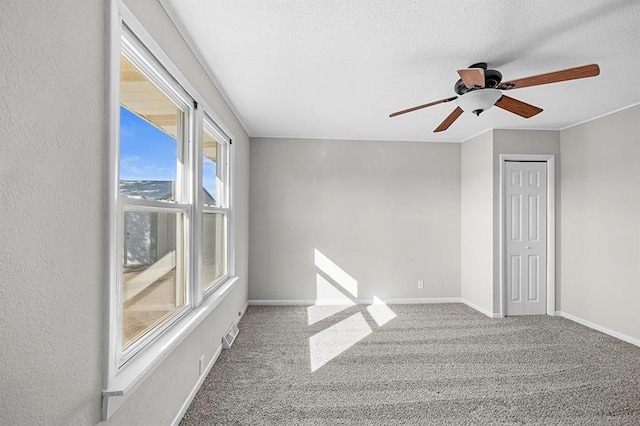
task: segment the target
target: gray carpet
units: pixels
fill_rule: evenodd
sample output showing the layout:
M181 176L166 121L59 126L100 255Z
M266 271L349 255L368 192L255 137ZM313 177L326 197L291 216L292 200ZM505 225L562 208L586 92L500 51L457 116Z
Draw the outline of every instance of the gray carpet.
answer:
M223 351L183 419L181 425L338 425L343 424L388 425L396 424L437 425L539 424L546 425L640 425L640 348L564 319L544 316L514 317L492 320L460 303L439 305L394 305L376 311L363 306L352 306L336 313L336 307L249 307L240 324L240 333L231 349Z

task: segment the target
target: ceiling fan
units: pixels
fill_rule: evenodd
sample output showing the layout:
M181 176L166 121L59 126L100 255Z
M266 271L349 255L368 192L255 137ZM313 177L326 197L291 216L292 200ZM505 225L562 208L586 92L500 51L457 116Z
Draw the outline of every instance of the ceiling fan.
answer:
M471 65L467 69L457 70L461 78L454 84L454 90L460 96L454 96L392 113L389 117L394 117L428 107L456 100L457 107L433 132L440 132L448 129L463 112L470 112L478 116L483 112L489 109L494 105L500 108L525 118L533 117L543 111L542 109L510 97L501 93L504 91L558 82L591 77L599 75L600 71L598 64L592 64L528 77L509 81L502 83L502 75L498 70L487 69L487 63L482 62Z

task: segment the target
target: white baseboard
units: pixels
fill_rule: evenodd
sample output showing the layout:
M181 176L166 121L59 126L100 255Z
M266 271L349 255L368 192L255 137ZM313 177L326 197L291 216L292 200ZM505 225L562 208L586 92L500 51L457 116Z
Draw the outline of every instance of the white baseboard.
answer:
M374 299L351 299L347 300L343 299L284 299L280 300L249 300L249 305L262 306L281 306L300 305L304 306L313 305L365 305L374 304ZM389 299L384 299L383 302L387 304L430 304L453 303L460 303L461 299L457 297L444 297L442 298L411 298Z
M194 386L192 390L178 412L171 424L173 426L177 426L180 422L191 404L196 395L221 353L223 348L221 342L207 367ZM247 301L239 313L238 318L233 322L237 325L246 311L249 305L249 301Z
M458 297L441 297L439 298L415 298L393 299L388 299L384 300L385 303L390 304L439 304L460 303L461 299ZM372 300L366 302L367 305L373 302Z
M249 305L249 301L247 299L247 301L241 310L239 314L239 316L236 322L236 324L238 324L240 320L245 313Z
M501 315L497 313L493 313L469 301L465 299L461 299L461 302L473 309L485 315L490 318L494 319L498 319L503 317Z
M300 305L314 305L316 300L306 299L295 299L293 300L249 300L248 304L252 306L279 306Z
M637 339L599 325L584 319L568 313L560 311L556 311L556 315L568 319L577 323L601 332L629 343L634 345L640 347L640 339Z

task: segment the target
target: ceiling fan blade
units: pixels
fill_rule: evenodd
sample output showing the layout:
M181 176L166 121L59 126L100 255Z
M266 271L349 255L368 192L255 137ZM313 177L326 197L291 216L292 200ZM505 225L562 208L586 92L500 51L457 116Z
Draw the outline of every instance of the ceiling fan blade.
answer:
M481 68L469 68L457 71L464 83L468 88L477 87L485 88L485 70Z
M544 110L537 107L518 100L505 95L502 96L494 105L503 109L525 118L529 118L534 116L538 114Z
M453 123L463 112L463 110L459 107L457 107L457 108L453 110L451 114L445 118L445 120L434 130L434 134L436 132L441 132L449 128Z
M504 82L497 86L498 89L505 90L515 89L546 84L584 78L591 77L599 75L600 71L599 66L596 64L587 65L578 67L529 77Z
M429 103L417 106L403 110L395 112L389 115L390 118L393 117L403 114L411 112L428 107L435 105L452 101L458 98L455 96L453 97L444 99Z

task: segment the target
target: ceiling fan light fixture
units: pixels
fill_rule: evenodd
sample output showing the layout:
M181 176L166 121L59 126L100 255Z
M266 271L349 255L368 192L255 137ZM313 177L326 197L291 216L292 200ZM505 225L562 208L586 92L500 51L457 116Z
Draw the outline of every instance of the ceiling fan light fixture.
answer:
M490 88L485 89L475 90L465 93L456 100L456 104L465 112L471 112L477 115L489 109L501 98L502 94L501 90Z

